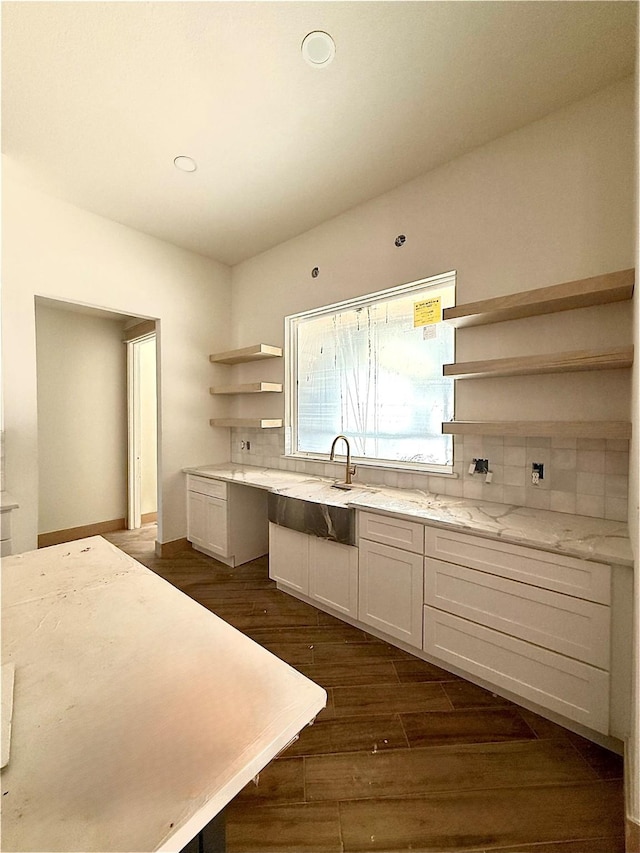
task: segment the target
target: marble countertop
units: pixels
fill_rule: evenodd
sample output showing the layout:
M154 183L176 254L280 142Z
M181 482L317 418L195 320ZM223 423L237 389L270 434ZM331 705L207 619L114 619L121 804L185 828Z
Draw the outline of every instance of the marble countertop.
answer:
M470 499L441 495L419 490L405 490L382 486L355 484L351 492L332 488L333 480L284 470L229 464L185 469L185 472L230 482L235 482L329 505L342 505L458 530L504 541L610 564L633 566L633 557L626 524L622 522Z

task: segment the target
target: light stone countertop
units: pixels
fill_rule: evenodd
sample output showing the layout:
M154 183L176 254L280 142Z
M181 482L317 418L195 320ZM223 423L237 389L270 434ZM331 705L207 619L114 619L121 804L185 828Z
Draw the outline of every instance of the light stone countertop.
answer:
M515 544L523 545L594 561L633 567L633 557L626 524L622 522L477 500L440 495L418 490L406 490L355 483L352 491L343 491L332 488L333 479L280 470L230 464L183 469L188 473L261 488L306 500L333 505L346 505L387 515L449 528Z

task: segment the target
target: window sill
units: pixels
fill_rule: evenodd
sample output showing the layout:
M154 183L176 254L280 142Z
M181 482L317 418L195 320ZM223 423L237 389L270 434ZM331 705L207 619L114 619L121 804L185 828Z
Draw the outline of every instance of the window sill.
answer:
M390 471L408 474L419 474L431 477L441 477L445 479L459 479L459 475L453 471L453 466L445 466L435 469L431 469L423 465L415 464L405 464L364 461L357 459L352 459L352 464L356 465L357 469L365 469L381 471ZM312 456L305 454L299 454L285 453L279 458L320 465L334 465L338 467L344 467L347 458L331 461L328 456Z

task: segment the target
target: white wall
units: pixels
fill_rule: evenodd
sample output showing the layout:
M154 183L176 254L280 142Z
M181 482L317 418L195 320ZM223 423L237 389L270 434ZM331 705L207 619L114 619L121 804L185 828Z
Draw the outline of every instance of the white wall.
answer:
M634 165L633 80L629 79L481 148L233 268L233 323L236 345L246 345L258 339L277 344L283 342L283 317L292 313L454 269L458 270L458 303L554 284L633 266L633 190L630 178ZM458 419L628 419L630 415L630 376L628 371L457 383ZM628 304L618 306L460 331L457 343L459 360L587 347L592 345L615 346L631 342L631 317ZM281 397L237 402L235 414L281 417L283 406ZM259 365L263 378L279 380L283 369L281 364ZM394 239L401 232L408 238L402 248L395 248ZM317 279L309 274L316 265L321 272Z
M36 321L39 487L39 511L38 534L126 517L127 434L126 407L126 353L122 338L122 322L53 308L36 304Z
M208 352L229 347L230 270L223 265L175 247L22 186L10 161L3 163L3 254L2 335L6 469L6 487L21 505L14 518L14 550L18 552L35 548L38 525L38 439L34 295L74 301L136 316L159 318L161 444L159 448L161 503L159 510L159 541L166 542L186 535L186 520L183 467L229 459L228 430L212 430L207 421L215 413L207 387L212 383Z
M632 731L626 755L627 803L627 814L640 825L640 289L637 276L634 297L634 339L635 357L633 373L632 412L632 437L630 455L629 520L630 535L635 561L634 590L634 633L632 641L632 701L634 705L632 716ZM634 185L636 191L635 222L636 245L635 250L635 263L636 271L640 270L640 169L636 168ZM639 53L636 71L636 165L640 163L640 58ZM640 8L637 19L640 25Z

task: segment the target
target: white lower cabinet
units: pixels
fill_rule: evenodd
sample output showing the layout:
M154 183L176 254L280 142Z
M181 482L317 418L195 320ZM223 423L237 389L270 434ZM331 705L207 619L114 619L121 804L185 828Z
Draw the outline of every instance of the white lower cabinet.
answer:
M359 543L359 595L358 616L359 620L415 647L422 648L422 621L423 555L360 538Z
M334 610L353 617L357 617L358 588L358 551L356 547L330 541L295 531L270 523L269 528L269 576L280 584L309 597Z
M236 566L266 554L268 549L268 529L266 517L266 492L245 486L227 483L193 475L187 475L187 537L195 549L215 558L230 566Z
M629 609L624 614L625 586L608 565L490 539L444 527L435 527L368 511L359 512L359 621L423 650L428 659L494 688L531 702L534 708L551 712L596 732L621 738L628 732L627 720L629 667L628 655L621 653L631 620ZM612 588L615 592L616 612L612 613Z
M611 567L452 531L426 527L424 635L425 652L527 700L603 734L610 734L611 607Z

